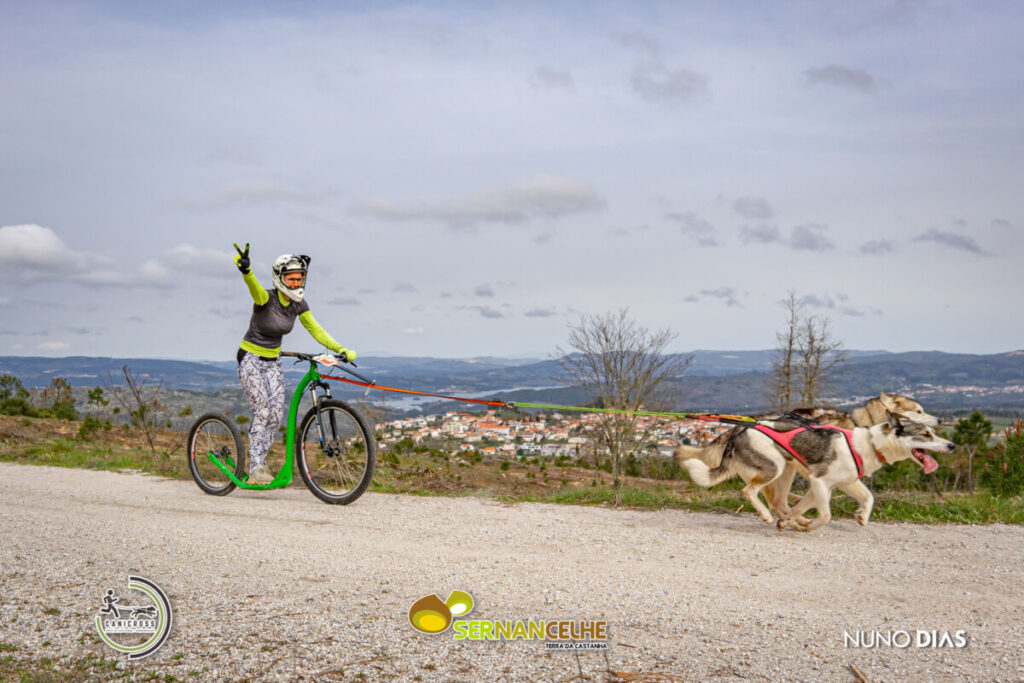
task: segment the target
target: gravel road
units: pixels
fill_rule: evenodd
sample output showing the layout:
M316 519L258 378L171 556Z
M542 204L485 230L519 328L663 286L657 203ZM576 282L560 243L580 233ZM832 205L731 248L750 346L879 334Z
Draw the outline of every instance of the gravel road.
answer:
M106 656L117 654L95 637L94 620L107 587L125 588L129 573L151 578L170 595L175 625L164 647L146 660L121 664L139 679L153 671L183 680L299 680L550 681L858 680L858 671L871 681L1024 681L1024 528L1009 526L935 526L875 523L864 529L843 518L812 534L779 533L753 516L500 503L485 499L368 494L349 507L327 506L299 485L273 492L235 492L225 498L203 495L193 483L140 475L0 464L0 640L16 658ZM408 610L418 598L437 592L444 599L453 588L470 592L476 604L466 620L605 620L609 631L605 651L549 651L542 640L492 641L455 640L452 632L422 635L409 624ZM944 647L917 647L933 631L950 633ZM878 631L896 644L867 647ZM957 630L968 644L954 647Z

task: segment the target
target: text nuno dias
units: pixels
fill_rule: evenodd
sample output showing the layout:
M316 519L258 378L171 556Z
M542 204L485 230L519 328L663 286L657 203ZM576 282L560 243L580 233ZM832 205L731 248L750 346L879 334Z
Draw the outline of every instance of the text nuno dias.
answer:
M968 642L966 631L960 630L951 633L947 631L918 629L912 633L904 630L892 631L862 631L844 632L844 644L846 648L868 648L893 647L901 649L910 647L939 649L944 648L962 648L967 646Z

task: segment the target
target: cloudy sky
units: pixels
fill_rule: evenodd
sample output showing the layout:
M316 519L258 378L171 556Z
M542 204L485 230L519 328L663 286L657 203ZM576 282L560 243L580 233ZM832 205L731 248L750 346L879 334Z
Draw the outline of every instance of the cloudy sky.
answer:
M1013 1L902 0L879 2L374 2L0 2L0 355L95 355L230 360L247 323L252 303L231 260L233 242L251 242L256 272L269 287L269 263L283 251L312 255L307 296L315 316L338 340L364 354L550 357L580 315L627 308L639 324L678 332L673 350L770 348L785 318L780 303L792 289L852 348L990 353L1024 348L1019 298L1024 286L1024 5ZM285 347L310 350L316 346L299 326Z

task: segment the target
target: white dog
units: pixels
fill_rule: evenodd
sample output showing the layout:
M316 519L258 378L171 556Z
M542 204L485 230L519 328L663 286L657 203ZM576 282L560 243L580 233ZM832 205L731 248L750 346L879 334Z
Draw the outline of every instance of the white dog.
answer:
M767 484L775 484L771 506L779 514L779 529L788 527L808 531L818 528L831 520L830 501L832 489L838 487L858 502L856 520L866 526L873 504L873 495L859 479L871 474L885 464L911 458L921 465L925 473L933 472L939 465L926 451L949 453L955 446L952 442L937 436L930 426L889 414L887 422L871 426L846 429L828 425L808 425L780 420L759 422L753 425L734 428L704 449L682 446L675 452L680 465L686 468L694 482L707 488L739 475L747 484L741 491L766 523L772 523L773 515L757 495ZM809 491L791 510L786 497L793 479L798 472L809 481ZM811 509L818 510L818 517L812 520L803 519L800 515ZM705 462L717 457L719 464L710 468Z

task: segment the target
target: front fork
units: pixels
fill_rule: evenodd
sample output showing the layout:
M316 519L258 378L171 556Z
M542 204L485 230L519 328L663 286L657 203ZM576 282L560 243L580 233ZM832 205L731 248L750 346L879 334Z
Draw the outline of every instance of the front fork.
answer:
M325 444L324 432L322 414L320 406L323 399L328 399L332 398L330 387L326 381L319 379L309 384L309 390L313 405L316 412L316 419L318 432L318 436L321 450L330 454L330 452ZM334 414L330 412L330 434L333 435L337 433L336 425L334 423ZM322 395L317 392L317 388L324 391Z

